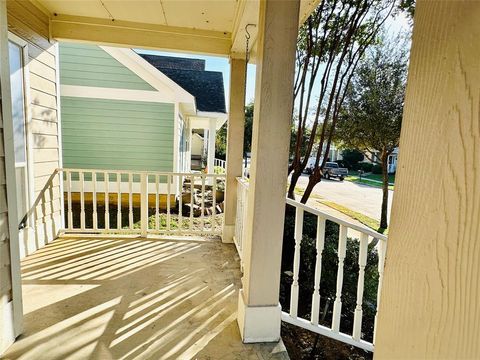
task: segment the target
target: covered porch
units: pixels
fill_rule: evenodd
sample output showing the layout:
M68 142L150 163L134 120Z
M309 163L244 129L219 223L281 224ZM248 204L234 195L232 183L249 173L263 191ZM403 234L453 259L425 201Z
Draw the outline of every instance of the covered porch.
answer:
M297 31L319 1L291 0L170 2L164 6L159 2L97 1L85 2L46 0L24 1L0 0L0 66L3 149L0 176L1 284L0 291L0 351L7 351L7 357L39 358L89 357L169 358L253 356L286 357L280 341L281 320L373 352L380 358L473 358L479 353L478 332L478 240L479 186L478 147L479 49L474 40L480 33L480 6L474 2L418 2L401 145L402 149L386 260L386 237L362 229L285 198ZM209 234L202 217L197 233L192 211L176 235L169 218L166 229L160 227L156 210L153 224L149 222L149 194L158 190L145 173L138 172L137 190L128 189L130 206L135 192L141 204L139 229L128 217L128 227L109 228L110 173L104 173L104 223L86 224L85 207L81 208L78 225L69 219L69 180L54 172L61 168L60 107L58 96L58 54L55 41L75 41L116 46L192 52L230 57L231 70L225 200L221 230L211 224ZM17 210L20 206L16 191L21 183L17 180L8 42L14 36L25 53L23 68L32 70L32 82L21 85L32 89L28 99L27 137L57 137L31 147L35 155L28 167L33 169L29 207L34 209L24 221ZM242 170L245 88L245 28L251 23L251 58L257 65L251 165L248 185L239 183ZM373 239L378 239L378 285L373 337L364 340L362 328L366 249ZM294 214L294 240L287 307L279 301L285 209L287 202ZM300 298L303 237L306 214L316 221L311 264L316 268L309 299ZM358 248L355 289L350 323L345 326L344 263L349 243ZM328 326L319 323L320 279L327 273L335 273L332 319ZM336 230L334 267L324 269L322 258L327 224L333 223ZM21 263L20 245L31 232L32 254ZM426 153L425 172L418 172L418 152ZM157 236L202 236L198 239L153 238ZM164 182L174 193L183 182ZM153 174L159 177L188 177L192 174ZM117 233L116 238L107 240L104 233ZM223 241L209 239L220 232ZM120 238L132 232L140 238ZM79 174L80 195L85 192ZM312 307L300 309L307 300Z
M243 344L236 322L237 294L240 287L240 272L235 248L216 239L198 238L109 238L82 236L63 236L23 260L22 266L25 324L24 333L4 355L8 359L64 359L68 358L113 359L151 358L156 359L217 359L234 357L238 359L262 358L287 359L286 351L281 344Z

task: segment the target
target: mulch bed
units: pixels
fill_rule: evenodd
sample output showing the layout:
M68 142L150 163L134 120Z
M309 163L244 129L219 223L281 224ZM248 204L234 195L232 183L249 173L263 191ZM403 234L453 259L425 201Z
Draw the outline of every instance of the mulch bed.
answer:
M284 322L282 321L281 336L289 355L292 360L316 359L329 360L373 360L373 353L368 352L350 345L346 344L324 336L322 336L310 331ZM318 340L314 350L313 347L318 335Z

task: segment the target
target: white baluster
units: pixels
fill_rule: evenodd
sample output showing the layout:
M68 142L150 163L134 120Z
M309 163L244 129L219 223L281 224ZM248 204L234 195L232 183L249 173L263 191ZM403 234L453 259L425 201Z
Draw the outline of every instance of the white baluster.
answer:
M85 230L85 206L84 185L84 175L83 171L79 171L80 195L80 226L82 230Z
M179 199L178 212L179 210L178 219L178 230L181 231L183 227L183 218L182 209L183 203L182 205L183 199L182 197L183 193L183 177L181 174L179 177L179 189L180 187L179 195Z
M117 173L117 219L117 228L119 231L122 227L122 222L121 203L121 195L122 197L121 190L121 174L119 173Z
M129 173L128 175L129 187L129 229L132 230L133 228L133 194L132 196L133 188L132 190L133 184L133 177L132 173Z
M363 312L362 307L363 301L364 281L365 269L367 260L368 248L368 236L362 233L360 236L359 245L359 257L358 261L359 267L359 272L357 288L357 296L355 312L354 312L353 339L359 341L361 336L361 332Z
M295 236L294 234L295 242L294 258L293 271L293 282L291 286L290 311L290 316L296 318L297 316L298 308L299 286L298 282L299 278L300 260L301 244L303 232L303 219L304 211L300 208L296 208L295 225Z
M201 179L202 183L201 184L201 230L203 233L204 229L204 225L205 227L204 220L205 202L205 174L202 174Z
M104 193L105 213L105 230L109 230L110 229L110 225L109 202L109 176L108 172L104 172L104 179L105 189Z
M319 322L320 302L320 287L322 264L322 255L324 247L325 232L325 228L326 222L325 218L317 217L317 223L316 246L316 261L315 266L314 285L314 289L312 297L311 323L317 326Z
M341 298L342 294L343 280L343 275L344 261L346 253L347 233L347 227L343 225L340 225L339 241L338 246L338 266L336 288L336 296L333 309L332 330L334 332L339 332L341 316L342 302Z
M171 175L167 175L167 231L170 232L171 230L171 205L170 201L171 193Z
M190 193L191 197L190 206L190 217L189 230L192 231L193 229L193 216L194 208L193 210L194 198L194 184L195 178L194 180L194 175L191 175Z
M155 175L155 220L155 228L158 232L160 226L159 211L159 174Z
M67 209L68 215L68 226L69 230L74 228L73 221L72 200L72 184L71 173L70 171L66 171L67 183L67 203L68 211Z
M141 186L140 194L141 218L141 234L142 238L147 236L148 226L148 175L144 173L140 174L141 180L140 186Z
M96 172L92 172L92 192L93 190L92 197L92 202L93 210L92 215L93 225L93 229L96 230L98 229L98 224L97 203L97 177Z
M211 224L211 231L214 232L215 232L216 228L216 197L217 181L217 177L215 176L213 177L212 192L212 205Z
M374 324L374 329L373 344L375 344L376 333L378 312L380 307L381 293L382 286L383 282L383 277L385 264L386 252L387 243L383 240L380 240L377 245L378 251L378 267L379 281L377 293L377 303L375 319Z

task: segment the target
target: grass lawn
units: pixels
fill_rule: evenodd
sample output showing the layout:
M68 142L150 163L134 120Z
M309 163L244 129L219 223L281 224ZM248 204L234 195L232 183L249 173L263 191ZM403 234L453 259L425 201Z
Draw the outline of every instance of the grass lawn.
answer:
M387 235L389 230L380 228L380 222L368 216L356 211L350 209L342 205L330 201L324 200L319 196L315 194L311 194L310 198L315 200L320 203L336 210L356 220L375 231ZM295 193L299 195L303 195L304 190L298 187L295 188Z
M362 178L370 179L378 181L382 181L382 175L380 174L374 174L372 173L365 176L362 176ZM395 174L390 174L389 177L389 183L395 183Z
M382 184L377 181L382 181L382 175L371 174L370 175L364 176L360 179L359 176L355 175L350 175L345 178L345 180L357 183L359 183L375 187L381 188ZM389 183L394 184L395 179L395 175L390 175L389 178ZM394 185L389 185L389 190L394 190Z
M318 202L330 207L358 221L377 232L387 235L388 233L388 229L384 229L380 228L380 224L377 220L358 212L350 209L342 205L338 204L334 202L322 200L317 200Z

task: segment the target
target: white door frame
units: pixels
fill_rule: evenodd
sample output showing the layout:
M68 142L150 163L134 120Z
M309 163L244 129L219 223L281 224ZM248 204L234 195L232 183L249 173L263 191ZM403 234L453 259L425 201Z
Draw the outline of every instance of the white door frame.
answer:
M8 32L6 0L0 0L0 84L2 103L2 115L5 161L6 186L7 188L9 243L10 253L10 264L12 281L13 329L13 334L15 338L22 333L23 327L23 308L21 283L19 241L18 218L16 188L16 179L14 149L13 137L14 133L12 115L11 96L8 39Z
M9 32L8 36L10 41L20 47L22 52L23 89L24 99L25 132L26 158L26 189L27 193L26 206L28 210L35 201L34 183L33 138L30 93L30 77L28 64L29 60L28 49L28 43L24 40L14 34ZM28 246L30 238L34 236L35 226L34 212L31 212L27 220L26 226L23 230L24 254L20 251L21 258L25 256L29 251ZM20 217L18 224L22 219Z

